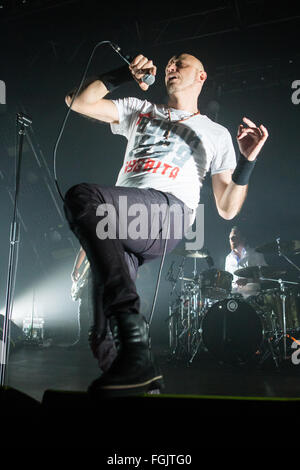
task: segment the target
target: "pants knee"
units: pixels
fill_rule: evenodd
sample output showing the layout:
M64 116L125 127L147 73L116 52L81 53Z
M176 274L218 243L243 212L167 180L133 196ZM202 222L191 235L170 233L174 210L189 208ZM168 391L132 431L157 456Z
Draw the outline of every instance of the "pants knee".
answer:
M67 191L65 195L64 206L64 211L67 219L70 223L77 219L86 212L88 206L91 204L93 191L91 185L87 183L81 183L73 186Z
M86 193L88 184L84 183L79 183L81 184L77 184L68 189L68 190L65 195L65 204L68 205L69 205L81 195L79 194Z
M105 202L105 189L99 185L90 183L80 183L73 186L66 192L65 197L65 205L69 206L75 205L79 205L77 204L83 205L88 203L94 205Z

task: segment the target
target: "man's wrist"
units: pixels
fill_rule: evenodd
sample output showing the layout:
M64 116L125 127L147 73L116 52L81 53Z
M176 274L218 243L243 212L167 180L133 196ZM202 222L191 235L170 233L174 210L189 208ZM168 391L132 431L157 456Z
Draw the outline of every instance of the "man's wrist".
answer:
M112 71L107 72L98 76L98 78L105 86L109 92L111 92L118 88L120 86L128 82L133 80L133 77L127 65L126 65Z
M237 163L236 167L232 175L232 180L235 184L244 186L248 184L253 170L256 162L256 159L252 161L249 161L244 155L240 153L239 159Z

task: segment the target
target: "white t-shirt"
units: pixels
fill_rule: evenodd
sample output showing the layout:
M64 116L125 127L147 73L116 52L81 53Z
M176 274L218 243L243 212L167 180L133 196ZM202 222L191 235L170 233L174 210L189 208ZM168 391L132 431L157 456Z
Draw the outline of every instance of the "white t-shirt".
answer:
M242 249L241 258L232 250L226 257L225 262L225 270L233 274L232 287L232 292L236 292L240 293L246 297L250 294L256 293L259 289L259 285L257 283L249 282L244 286L240 286L236 283L238 276L234 274L236 270L250 266L266 266L267 264L263 254L258 252L253 248L247 246Z
M169 108L165 105L156 105L144 100L130 97L113 101L117 107L119 115L119 124L111 124L112 133L125 136L128 141L124 161L117 179L116 186L122 186L144 188L152 188L165 192L169 192L181 200L191 209L195 210L200 202L200 191L204 177L210 169L212 175L229 169L233 170L236 165L236 158L231 136L228 130L221 125L214 122L204 115L196 115L182 122L175 122L193 115L189 112ZM171 123L169 119L168 108L171 115ZM165 134L169 134L167 139Z

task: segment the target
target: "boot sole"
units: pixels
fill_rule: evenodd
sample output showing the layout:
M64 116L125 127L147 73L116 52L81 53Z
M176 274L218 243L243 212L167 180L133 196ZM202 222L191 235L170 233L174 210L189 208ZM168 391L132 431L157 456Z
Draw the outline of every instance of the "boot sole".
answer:
M142 388L147 386L151 384L156 381L160 380L164 377L162 375L158 375L158 376L152 378L144 382L136 384L124 385L106 385L101 386L101 390L125 390Z

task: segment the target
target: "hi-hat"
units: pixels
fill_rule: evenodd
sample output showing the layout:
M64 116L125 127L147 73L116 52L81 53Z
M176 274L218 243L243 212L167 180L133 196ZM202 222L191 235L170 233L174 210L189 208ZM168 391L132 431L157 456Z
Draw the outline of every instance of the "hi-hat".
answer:
M255 250L258 252L266 254L279 254L279 250L284 254L300 254L300 241L298 240L292 240L288 241L280 241L279 244L275 241L258 247Z
M275 279L279 279L282 275L286 274L286 271L278 268L277 267L267 266L247 266L249 267L242 268L235 271L234 274L239 277L255 279L259 279L261 277L271 278Z
M175 249L173 253L179 255L186 257L195 258L206 258L209 256L210 256L208 251L206 250L189 250L181 249L177 248L179 249Z

